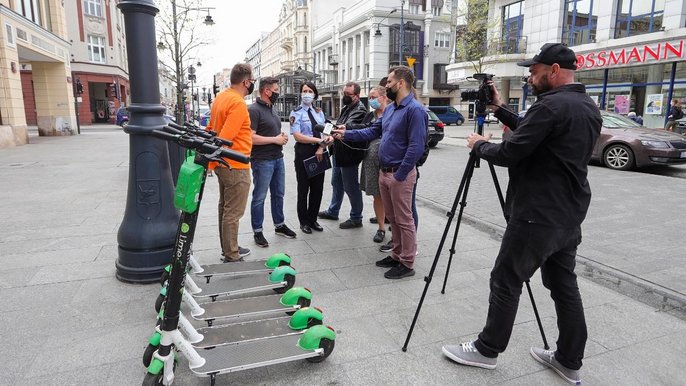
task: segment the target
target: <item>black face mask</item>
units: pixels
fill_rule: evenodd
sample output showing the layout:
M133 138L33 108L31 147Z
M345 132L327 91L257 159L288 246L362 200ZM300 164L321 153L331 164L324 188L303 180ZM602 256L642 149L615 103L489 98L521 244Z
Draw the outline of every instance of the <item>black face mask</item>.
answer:
M342 99L342 103L346 106L347 106L351 105L353 101L351 96L348 95L344 95Z
M397 91L395 91L390 88L386 88L386 95L389 100L394 101L396 100L397 95Z
M252 94L254 90L255 84L254 82L251 82L250 85L247 90L248 95Z
M277 92L272 92L272 94L269 98L271 104L274 104L277 100L279 96L279 93Z

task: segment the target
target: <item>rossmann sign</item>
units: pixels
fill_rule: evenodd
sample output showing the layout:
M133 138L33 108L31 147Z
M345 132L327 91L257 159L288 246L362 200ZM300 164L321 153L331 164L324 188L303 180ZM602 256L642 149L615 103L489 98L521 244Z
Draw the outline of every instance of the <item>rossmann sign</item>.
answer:
M597 69L617 66L647 64L663 62L671 62L681 60L686 60L685 40L665 42L659 42L638 46L619 49L596 51L577 55L577 68L581 70L586 69Z

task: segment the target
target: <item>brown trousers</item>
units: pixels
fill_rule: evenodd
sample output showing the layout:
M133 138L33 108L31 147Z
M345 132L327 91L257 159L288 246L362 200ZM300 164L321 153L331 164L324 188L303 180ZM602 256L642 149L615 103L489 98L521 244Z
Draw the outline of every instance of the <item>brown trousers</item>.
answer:
M219 184L219 193L218 216L220 240L223 255L226 260L236 260L240 259L238 242L238 233L239 221L242 217L245 211L251 184L250 169L229 169L225 167L217 167L214 172L217 175Z

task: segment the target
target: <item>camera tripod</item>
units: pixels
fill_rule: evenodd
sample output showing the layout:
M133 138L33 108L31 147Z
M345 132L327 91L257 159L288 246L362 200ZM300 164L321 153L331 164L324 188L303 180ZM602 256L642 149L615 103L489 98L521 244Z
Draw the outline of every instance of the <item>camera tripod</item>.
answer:
M448 219L441 238L435 257L428 275L423 279L426 283L405 341L401 351L406 352L423 303L445 243L447 235L454 217L458 202L460 206L451 247L443 285L441 290L441 294L445 294L445 289L447 282L453 256L455 253L455 247L465 206L471 180L475 167L478 167L479 159L472 149L456 195L450 211L447 213ZM528 279L525 283L528 292L545 349L550 349L542 326L541 321L531 289ZM508 218L505 214L505 205L503 195L492 163L488 162L489 168L503 213L507 222ZM483 126L479 125L478 132L481 136L483 132Z

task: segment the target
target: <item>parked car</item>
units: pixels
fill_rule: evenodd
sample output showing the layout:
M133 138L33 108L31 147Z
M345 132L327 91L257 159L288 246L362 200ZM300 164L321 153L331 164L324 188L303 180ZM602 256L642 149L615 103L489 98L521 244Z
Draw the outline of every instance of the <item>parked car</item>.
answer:
M677 120L677 127L673 130L676 132L680 134L686 135L686 117Z
M443 140L444 136L444 130L445 124L438 118L436 114L427 108L426 110L428 115L429 125L429 139L428 144L430 148L436 147L439 142Z
M465 120L463 115L453 107L449 106L428 106L429 110L435 113L439 120L443 122L445 126L446 125L455 124L459 126L463 124Z
M129 112L126 107L121 106L118 110L117 109L115 124L124 127L128 124L129 118Z
M599 138L596 142L590 160L598 161L610 169L621 170L629 170L651 165L686 164L686 137L681 135L660 129L653 129L644 127L630 119L619 114L600 110L603 121ZM503 140L508 140L512 133L507 126L503 126ZM520 118L525 115L526 110L519 113Z
M201 111L200 117L199 120L199 125L203 127L205 127L209 124L210 114L210 109L207 109L207 110L203 112Z

